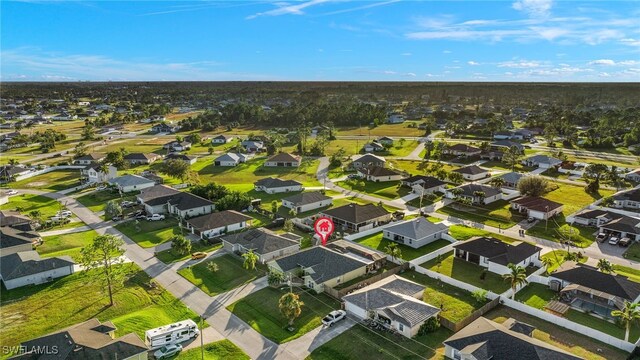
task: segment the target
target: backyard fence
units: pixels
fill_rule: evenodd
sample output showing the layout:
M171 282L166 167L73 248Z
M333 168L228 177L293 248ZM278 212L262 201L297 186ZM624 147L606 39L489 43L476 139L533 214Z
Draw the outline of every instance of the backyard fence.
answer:
M23 174L15 176L15 181L19 181L54 171L60 170L73 169L79 170L85 168L85 166L75 165L62 165L60 166L54 166L39 170L33 171Z
M455 332L459 331L468 325L500 304L500 297L496 297L496 298L487 303L459 322L455 323L443 317L439 317L440 324L446 328Z
M388 270L384 271L381 273L370 277L344 288L338 290L331 288L332 292L326 292L339 300L346 295L352 291L374 283L403 271L408 270L410 265L408 262L403 263L403 264ZM325 287L325 291L327 290Z
M402 221L404 220L399 221L393 221L387 224L370 229L361 231L360 232L344 236L343 238L347 240L351 240L351 241L364 237L381 232L386 228L396 224Z
M451 243L451 244L419 257L412 260L410 262L412 265L419 266L419 265L436 258L440 255L443 255L451 251L453 251L453 247L457 244L455 243Z

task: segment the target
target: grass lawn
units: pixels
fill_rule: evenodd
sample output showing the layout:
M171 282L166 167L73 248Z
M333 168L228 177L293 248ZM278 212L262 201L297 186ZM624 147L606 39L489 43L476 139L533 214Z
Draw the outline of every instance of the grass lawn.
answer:
M166 220L158 221L134 220L129 221L116 225L115 228L122 232L143 248L147 248L156 246L170 240L174 235L178 235L181 233L180 229L177 225L177 221L173 218L167 218Z
M427 359L431 360L444 359L444 347L441 343L453 334L450 330L441 327L435 332L410 339L403 336L397 336L373 330L358 324L313 351L306 359L311 360L337 360L366 359L387 360L396 359L408 360Z
M44 196L27 194L19 194L21 195L11 196L7 204L0 205L0 209L5 210L16 210L21 212L26 215L33 211L39 211L44 219L54 215L63 208L62 204L55 200Z
M373 137L387 136L394 137L406 136L414 137L423 136L426 132L416 127L407 127L412 122L405 121L405 123L397 124L384 124L373 127L364 126L360 127L344 127L338 128L336 136L358 135L362 135L366 136L369 135ZM365 140L361 140L364 146ZM372 137L371 141L375 139Z
M516 295L515 299L537 309L543 310L547 303L557 296L557 293L551 290L547 286L537 283L530 283L519 291Z
M509 228L525 218L514 212L510 211L510 202L503 200L499 200L495 202L487 205L473 205L471 206L458 203L453 203L437 210L440 213L472 221L494 227Z
M388 160L389 165L398 170L405 171L413 175L425 174L427 167L431 168L437 163L434 161L429 161L427 162L415 160ZM448 172L459 168L458 166L454 166L447 164L441 163L442 168Z
M600 331L623 340L625 333L625 328L599 318L597 318L589 314L572 309L570 309L565 315L566 318L572 321ZM635 343L640 336L640 326L637 322L632 324L630 333L629 342Z
M355 191L365 193L370 195L392 200L399 198L406 195L410 192L409 188L399 186L400 181L376 182L353 179L347 180L336 183L338 186Z
M204 360L250 360L250 357L246 354L238 347L230 341L226 339L204 345ZM177 357L173 357L169 359L192 360L198 360L202 359L202 352L200 348L196 348L181 352Z
M532 325L536 328L533 333L533 337L588 360L625 360L629 354L583 335L558 326L554 324L504 306L499 306L483 316L498 323L502 323L509 318L513 318L521 322Z
M542 255L542 258L550 258L553 262L547 270L547 273L551 273L557 269L564 262L567 255L567 251L563 250L554 250ZM584 255L579 262L584 263L589 259Z
M58 170L26 179L12 183L11 186L17 189L35 189L53 191L58 191L67 189L80 184L80 169L71 169L69 170Z
M526 234L547 239L556 242L563 242L570 239L575 246L583 248L590 246L595 239L594 234L596 230L592 228L579 225L573 225L567 224L563 216L559 214L558 216L547 221L539 221L532 227L526 230Z
M481 166L487 168L499 169L501 170L512 171L512 168L502 162L498 161L487 161L483 163L482 162ZM513 171L522 172L529 172L535 168L528 167L518 163Z
M251 282L264 275L263 270L258 267L254 270L248 270L243 268L243 261L231 254L227 254L210 260L200 262L196 265L181 269L177 273L192 283L208 294L212 296L229 291L241 285ZM217 272L213 273L207 269L207 262L213 262L218 264L219 268Z
M496 234L488 231L476 228L469 227L465 225L453 225L449 227L449 234L453 237L458 240L463 241L470 239L474 237L491 237L496 238L508 243L512 243L519 240L505 236L500 234Z
M418 208L427 206L431 205L436 202L440 201L442 199L442 195L439 194L439 193L435 193L438 194L433 200L429 200L427 196L423 196L422 202L420 202L420 197L418 197L406 202L406 205L412 206Z
M573 213L589 204L603 197L611 196L614 192L614 190L600 189L599 195L592 195L585 192L584 187L580 186L557 182L550 182L550 184L556 185L558 188L548 193L544 197L553 201L564 204L563 213L566 216Z
M510 284L499 275L488 271L485 272L485 278L483 281L480 277L484 270L484 268L480 266L454 257L453 251L442 256L440 265L438 265L438 259L433 259L420 265L420 266L475 286L484 289L500 294L504 292L510 288Z
M635 243L631 245L630 245L628 249L624 254L624 257L635 261L640 262L640 243Z
M268 287L251 294L244 298L226 307L261 334L277 343L285 343L301 336L321 325L321 320L328 312L340 308L340 302L324 294L312 295L307 292L296 289L296 292L304 303L301 315L294 322L295 331L291 332L286 329L288 321L280 312L277 303L285 291Z
M167 264L175 262L180 261L186 260L191 258L191 254L184 255L184 256L173 252L172 249L167 249L156 253L156 257L161 261ZM192 242L192 248L191 252L211 252L216 250L222 247L222 243L213 244L203 243L201 240L196 242Z
M44 243L37 247L37 252L43 257L50 257L67 255L72 257L75 261L79 261L81 248L90 244L93 239L99 235L93 230L88 230L88 231L58 235L43 237Z
M613 267L615 273L626 277L630 280L640 283L640 269L636 269L629 267L624 266L615 264Z
M50 283L7 291L3 289L0 299L0 337L5 345L16 345L23 341L40 336L95 317L102 321L112 320L118 329L115 335L120 336L134 331L144 340L144 330L190 318L197 321L197 315L189 310L177 299L161 287L153 288L146 286L151 279L138 266L131 264L124 264L128 277L123 286L116 287L114 295L114 306L108 306L108 296L101 281L94 281L82 273L76 273Z
M401 254L400 258L409 261L439 249L449 244L450 244L449 240L439 239L435 241L417 249L408 246L403 244L398 244L398 248L401 250ZM355 241L361 244L382 252L384 252L387 245L393 242L387 239L383 239L383 232L371 235L355 240Z
M94 212L98 212L103 211L105 206L108 201L115 199L119 199L120 195L116 192L113 192L109 190L105 190L101 191L97 191L86 194L78 197L76 200ZM125 196L123 200L135 200L135 196Z

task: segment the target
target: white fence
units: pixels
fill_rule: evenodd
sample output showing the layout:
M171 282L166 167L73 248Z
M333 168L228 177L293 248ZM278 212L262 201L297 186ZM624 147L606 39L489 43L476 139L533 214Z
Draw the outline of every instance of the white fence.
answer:
M448 252L453 250L453 246L457 244L456 243L452 243L448 245L432 252L428 254L423 255L410 261L412 265L419 266L419 265L424 263L435 258L439 255L443 255L447 253Z
M86 166L76 165L65 165L61 166L56 166L50 167L40 170L33 171L23 174L19 175L15 177L15 181L18 181L26 179L43 174L45 174L53 171L69 169L75 169L79 170L84 168Z
M434 271L428 270L419 266L415 266L415 271L441 281L450 285L472 292L479 290L484 290L477 287L455 279L451 278L447 276ZM492 300L499 296L499 295L489 291L487 293L487 298Z
M375 227L371 229L360 231L360 232L344 236L344 239L348 240L353 241L357 239L381 232L386 228L401 222L402 221L395 221L389 223L382 226Z

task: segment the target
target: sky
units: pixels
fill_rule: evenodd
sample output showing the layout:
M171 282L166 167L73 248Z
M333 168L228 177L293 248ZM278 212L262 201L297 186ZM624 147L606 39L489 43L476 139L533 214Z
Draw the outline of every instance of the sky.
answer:
M263 80L288 81L572 81L589 82L596 81L617 82L640 81L640 1L571 1L537 0L485 1L357 1L335 0L271 1L74 1L40 0L4 1L0 2L0 80L5 81L240 81Z

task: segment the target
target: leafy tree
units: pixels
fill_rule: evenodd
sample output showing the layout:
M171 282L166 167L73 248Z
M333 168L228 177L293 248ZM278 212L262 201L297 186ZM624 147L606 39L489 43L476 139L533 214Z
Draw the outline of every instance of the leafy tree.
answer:
M548 185L548 180L542 177L538 176L525 176L520 179L518 183L518 189L521 194L531 196L540 196L544 195L547 191Z
M619 318L625 323L625 336L624 340L629 342L629 337L631 325L634 322L638 322L640 319L640 303L632 303L626 300L624 302L624 306L622 310L615 310L611 312L612 316Z
M440 326L440 323L437 317L438 316L432 316L423 323L420 327L418 333L418 335L426 335L426 334L434 332L438 330Z
M82 131L82 135L81 135L83 140L93 140L96 138L94 125L90 122L86 122L84 127Z
M385 247L385 253L392 257L393 260L397 260L396 259L401 257L402 255L401 249L399 248L397 243L391 242Z
M105 204L105 209L104 207L105 214L107 217L112 218L116 216L120 216L123 214L123 210L118 200L114 199L109 201Z
M280 311L283 315L288 321L288 326L293 326L293 322L301 315L302 310L302 306L304 306L304 302L300 300L299 295L292 292L290 292L283 295L279 300L278 306Z
M592 193L597 193L600 187L600 181L606 177L609 172L609 168L603 164L598 163L594 164L591 164L586 167L584 172L583 177L589 180L586 189L587 192Z
M504 178L500 177L493 177L489 182L490 185L495 188L501 188L505 183Z
M201 142L202 138L200 134L196 132L191 134L187 137L188 141L192 143L193 144L198 144Z
M505 164L510 167L512 171L514 171L517 164L519 164L522 154L520 150L515 146L512 146L505 151L502 159Z
M173 178L179 179L180 181L184 181L188 177L190 169L190 165L188 162L178 159L170 159L161 164L160 169L159 168L160 173L164 174Z
M214 261L209 261L206 266L209 271L213 273L215 273L219 271L219 265Z
M80 142L75 146L74 151L74 159L80 158L81 157L87 155L87 148L84 142Z
M519 286L528 284L526 270L524 267L510 263L508 266L511 272L503 275L504 280L510 282L512 291L512 300L515 299L516 289Z
M487 298L487 290L482 289L478 289L474 291L473 290L472 295L477 302L480 303L485 302Z
M213 202L215 202L226 195L230 193L228 189L225 186L216 184L212 182L204 185L196 185L190 188L189 192L193 194L207 199Z
M609 207L613 205L614 205L615 202L613 198L611 197L604 197L600 203L600 206L605 207Z
M244 268L248 270L255 270L257 262L258 262L259 258L259 256L250 249L249 251L245 252L242 256L244 260L243 265Z
M449 172L447 176L449 181L457 185L462 184L464 180L464 178L462 174L457 172Z
M238 191L231 191L215 202L216 208L219 210L232 210L241 211L249 207L251 203L252 198L246 193Z
M123 263L125 250L123 249L124 243L122 239L113 235L106 234L95 237L91 244L82 248L80 264L87 270L87 274L93 274L103 280L108 290L110 306L113 306L113 286L123 283L124 277L124 267L119 265Z
M605 273L609 273L613 272L613 265L606 259L599 259L597 264L597 268L602 272Z
M192 244L190 240L185 237L181 235L177 235L172 238L171 245L171 249L176 253L183 256L188 254L191 252L192 248Z
M281 284L285 281L285 276L283 272L271 268L268 274L268 284L272 286L277 286Z
M275 200L273 201L272 201L271 205L271 209L272 213L276 214L278 210L278 204L276 200Z
M127 155L126 149L122 148L116 151L107 152L105 159L105 163L109 163L119 169L124 169L128 168L129 164L130 163L123 158Z
M291 219L287 219L284 224L283 229L284 231L288 232L292 232L294 228L294 225L292 220Z

